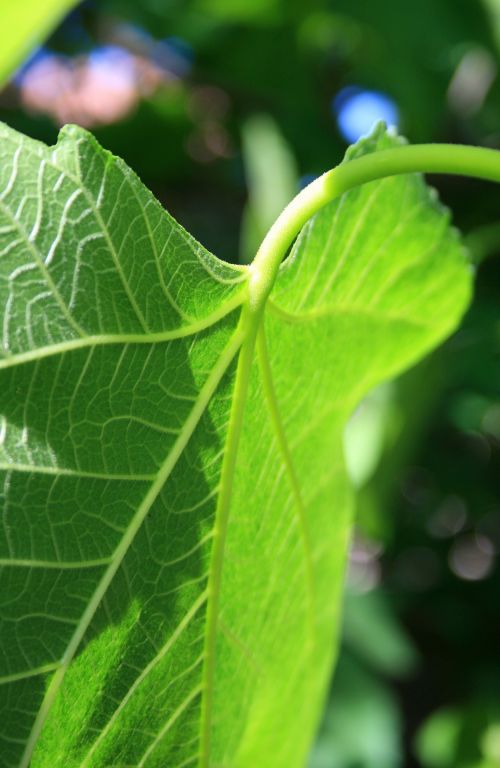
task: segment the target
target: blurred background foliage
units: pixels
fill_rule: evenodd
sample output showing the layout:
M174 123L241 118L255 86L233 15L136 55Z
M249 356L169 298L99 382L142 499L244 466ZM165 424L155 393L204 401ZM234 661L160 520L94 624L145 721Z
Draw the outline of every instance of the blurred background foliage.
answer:
M287 201L309 180L339 162L347 146L383 118L411 140L464 142L500 148L500 0L376 0L98 0L78 4L44 40L72 3L68 0L1 2L0 120L51 144L63 122L76 122L92 130L106 147L124 157L181 223L222 259L250 261L263 234ZM476 297L462 328L444 347L410 373L371 394L354 415L345 436L348 467L358 491L358 515L347 578L343 648L309 768L500 768L500 498L500 252L500 187L458 178L431 178L466 237L477 272Z

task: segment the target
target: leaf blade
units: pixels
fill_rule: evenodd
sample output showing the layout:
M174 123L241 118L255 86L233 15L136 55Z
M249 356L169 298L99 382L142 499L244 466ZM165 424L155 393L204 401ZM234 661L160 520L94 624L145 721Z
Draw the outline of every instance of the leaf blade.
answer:
M10 681L3 709L17 729L16 742L4 741L7 766L26 765L34 748L32 768L122 765L288 765L302 765L314 730L333 655L352 500L343 464L341 438L347 416L368 387L402 369L451 331L468 301L469 274L457 239L417 178L399 179L354 191L320 212L305 229L279 275L262 323L257 323L246 304L247 269L226 266L206 252L165 213L129 169L78 128L67 128L52 151L5 128L1 130L3 204L10 207L5 226L0 288L6 298L8 339L0 372L4 403L0 466L3 477L4 538L0 538L0 574L16 607L3 625L15 627L12 658L1 648L0 661ZM380 130L350 153L373 151L393 141ZM27 235L12 247L9 227L15 217ZM17 679L30 655L39 677ZM431 263L434 239L444 255L438 268ZM403 209L411 211L398 236L393 233ZM36 265L15 275L13 296L11 275L20 265ZM33 314L31 301L43 303L45 313ZM52 670L66 658L67 674ZM45 302L47 289L61 298ZM454 289L441 293L452 276ZM26 710L22 723L15 707ZM19 743L28 741L21 759Z

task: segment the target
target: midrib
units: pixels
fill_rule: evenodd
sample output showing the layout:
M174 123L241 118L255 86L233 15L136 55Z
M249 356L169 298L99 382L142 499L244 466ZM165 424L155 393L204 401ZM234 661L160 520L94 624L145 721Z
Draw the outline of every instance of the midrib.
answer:
M261 316L253 314L248 303L243 307L239 327L241 333L245 339L240 351L237 366L235 383L221 475L220 493L215 515L214 530L214 540L209 571L205 647L205 662L203 674L200 731L200 768L209 768L211 755L211 736L214 702L214 692L216 657L216 646L222 579L222 574L235 468L243 422L245 406L254 353L255 343Z
M243 423L249 383L256 345L259 357L260 369L271 424L276 435L286 472L291 486L298 517L304 553L308 598L308 622L311 641L314 637L315 609L315 590L311 546L305 510L297 475L279 410L272 378L272 372L265 342L263 318L267 300L259 312L252 311L249 304L243 309L240 323L245 339L239 354L234 391L221 476L221 489L215 516L213 549L209 572L207 610L207 626L205 642L205 663L202 690L200 749L199 768L211 768L211 734L213 718L216 663L216 648L225 548L229 519L236 463Z

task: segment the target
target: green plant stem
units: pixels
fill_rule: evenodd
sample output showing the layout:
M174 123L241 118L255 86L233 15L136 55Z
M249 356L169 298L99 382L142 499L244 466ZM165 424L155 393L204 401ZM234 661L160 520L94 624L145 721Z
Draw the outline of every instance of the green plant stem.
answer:
M421 145L407 145L370 154L342 164L320 176L300 192L283 211L265 237L250 267L250 303L254 312L259 313L264 305L274 283L279 266L295 238L306 222L323 206L350 190L365 183L390 176L414 172L427 173L439 173L469 176L500 183L500 151L486 148L446 144L425 144Z

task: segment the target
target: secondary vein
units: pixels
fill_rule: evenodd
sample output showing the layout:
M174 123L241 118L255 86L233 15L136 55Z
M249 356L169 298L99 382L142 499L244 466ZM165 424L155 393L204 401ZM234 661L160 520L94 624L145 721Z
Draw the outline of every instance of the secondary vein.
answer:
M174 340L191 336L207 329L239 307L243 302L244 291L242 289L210 315L186 326L166 331L158 332L123 334L103 334L89 335L64 341L41 347L22 353L7 354L0 358L0 370L35 361L84 348L92 348L97 346L117 344L151 344Z
M302 538L305 565L308 600L308 620L311 640L314 636L315 614L315 607L316 603L312 547L305 506L297 473L295 468L291 449L289 445L281 415L268 352L264 325L260 326L257 338L257 351L263 389L271 423L275 433L278 445L290 484L292 490Z

